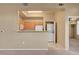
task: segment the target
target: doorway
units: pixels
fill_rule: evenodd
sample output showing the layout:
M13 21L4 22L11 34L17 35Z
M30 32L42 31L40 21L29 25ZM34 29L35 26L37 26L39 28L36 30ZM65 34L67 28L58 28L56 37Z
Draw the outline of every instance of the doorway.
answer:
M78 33L79 29L78 30L79 26L79 21L77 20L79 20L78 16L73 16L69 18L69 50L75 52L79 52L78 49L79 51L79 42L78 35L79 31Z
M76 39L76 30L77 24L75 19L75 21L71 20L69 22L69 38L72 39Z

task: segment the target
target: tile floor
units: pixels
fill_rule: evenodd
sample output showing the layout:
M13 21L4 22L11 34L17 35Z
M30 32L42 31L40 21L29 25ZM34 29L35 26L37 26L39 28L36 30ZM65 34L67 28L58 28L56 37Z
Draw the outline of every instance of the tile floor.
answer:
M70 49L68 50L75 52L75 53L79 53L79 40L77 39L70 39L69 41L69 45Z

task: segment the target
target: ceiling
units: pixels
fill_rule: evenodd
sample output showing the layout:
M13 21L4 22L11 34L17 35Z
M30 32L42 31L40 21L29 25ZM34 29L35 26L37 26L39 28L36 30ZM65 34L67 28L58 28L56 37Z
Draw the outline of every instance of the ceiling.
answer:
M53 8L66 7L78 7L79 5L79 3L63 3L64 5L63 6L59 6L59 3L0 3L0 6L14 6L27 7L38 7L36 6L40 7L44 7ZM24 6L25 5L27 6Z
M18 7L19 9L28 10L57 10L67 8L79 8L79 3L64 3L64 5L63 6L59 6L59 3L0 3L0 7Z

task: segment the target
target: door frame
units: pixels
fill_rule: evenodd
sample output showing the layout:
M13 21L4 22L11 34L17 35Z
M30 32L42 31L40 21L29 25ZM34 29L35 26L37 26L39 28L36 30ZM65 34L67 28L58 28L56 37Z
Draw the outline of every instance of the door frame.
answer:
M69 50L69 18L76 17L74 18L79 18L79 16L67 16L66 20L65 21L65 50Z

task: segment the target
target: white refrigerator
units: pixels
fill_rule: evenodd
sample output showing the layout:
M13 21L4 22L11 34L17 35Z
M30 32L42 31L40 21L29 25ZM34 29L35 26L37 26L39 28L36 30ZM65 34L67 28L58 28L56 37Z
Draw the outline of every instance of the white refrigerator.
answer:
M54 24L48 23L47 25L47 29L49 38L48 41L53 41L54 43Z

